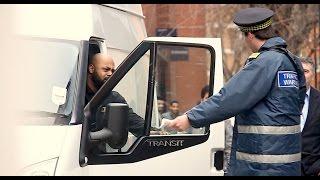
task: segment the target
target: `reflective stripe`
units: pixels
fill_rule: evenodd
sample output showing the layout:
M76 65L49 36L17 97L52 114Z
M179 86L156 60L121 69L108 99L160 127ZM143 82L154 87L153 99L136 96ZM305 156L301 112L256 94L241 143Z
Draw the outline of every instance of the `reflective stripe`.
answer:
M263 163L289 163L301 161L301 153L286 155L267 155L251 154L240 152L236 152L236 158L239 160L243 160L252 162Z
M261 134L296 134L301 132L300 127L301 129L300 125L290 126L247 126L239 125L238 128L238 133L244 133Z

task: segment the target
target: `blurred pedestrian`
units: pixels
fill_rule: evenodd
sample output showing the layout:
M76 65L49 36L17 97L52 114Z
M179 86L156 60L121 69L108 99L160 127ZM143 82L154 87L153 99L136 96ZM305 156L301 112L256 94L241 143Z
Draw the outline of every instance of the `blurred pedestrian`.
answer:
M303 107L301 119L302 139L302 175L311 176L320 176L320 92L311 86L312 81L314 80L315 72L315 68L312 59L308 58L302 58L301 60L304 71L305 77L306 77L307 91L305 99L305 103Z
M163 118L171 120L175 118L180 115L181 115L179 109L179 102L175 100L173 100L170 102L169 111L167 112L162 114L162 116Z

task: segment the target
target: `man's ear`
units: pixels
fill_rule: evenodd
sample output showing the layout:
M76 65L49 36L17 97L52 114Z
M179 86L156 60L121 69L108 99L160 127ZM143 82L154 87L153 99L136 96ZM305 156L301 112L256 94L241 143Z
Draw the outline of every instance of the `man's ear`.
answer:
M90 74L94 74L93 73L95 69L94 65L93 64L89 64L88 69Z

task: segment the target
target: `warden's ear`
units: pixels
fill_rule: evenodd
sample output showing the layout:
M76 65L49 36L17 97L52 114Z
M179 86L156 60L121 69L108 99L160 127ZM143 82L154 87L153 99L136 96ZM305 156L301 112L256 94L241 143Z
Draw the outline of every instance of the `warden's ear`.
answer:
M253 33L249 32L248 33L248 37L249 39L253 39L255 36Z
M93 64L90 64L88 68L90 74L92 74L93 73L95 68Z

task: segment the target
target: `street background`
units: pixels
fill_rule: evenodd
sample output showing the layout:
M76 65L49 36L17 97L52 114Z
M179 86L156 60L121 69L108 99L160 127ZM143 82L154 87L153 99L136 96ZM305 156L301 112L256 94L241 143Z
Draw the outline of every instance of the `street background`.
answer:
M241 9L249 7L268 7L276 13L273 19L273 25L280 35L287 41L289 50L298 56L310 57L315 61L317 74L312 85L319 89L320 87L320 35L319 31L320 25L320 4L220 4L143 4L142 7L148 36L167 36L190 37L206 37L221 38L223 52L224 80L225 82L241 69L246 59L251 53L249 49L244 43L244 37L239 31L236 25L232 22L234 13ZM185 50L185 56L172 62L163 62L158 65L158 75L159 83L158 94L168 102L172 100L179 100L181 110L184 111L193 106L201 96L190 97L189 99L182 98L192 91L196 92L200 92L202 87L208 82L208 77L204 75L208 68L208 63L199 58L197 54L190 55ZM195 76L183 77L182 74L187 71ZM192 61L188 65L184 65L186 61ZM186 82L195 82L191 85ZM174 78L177 81L169 81Z

